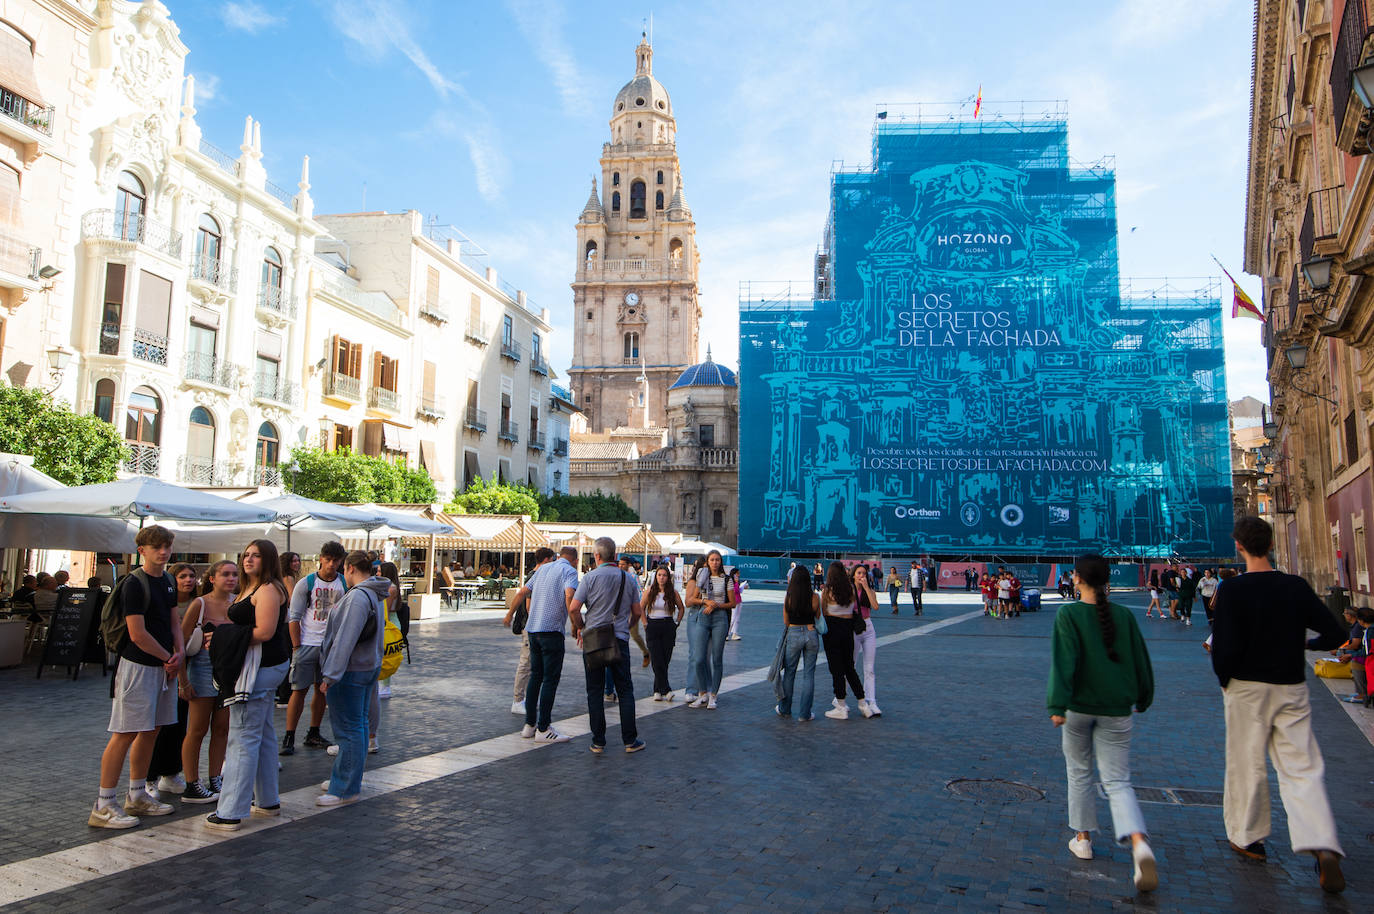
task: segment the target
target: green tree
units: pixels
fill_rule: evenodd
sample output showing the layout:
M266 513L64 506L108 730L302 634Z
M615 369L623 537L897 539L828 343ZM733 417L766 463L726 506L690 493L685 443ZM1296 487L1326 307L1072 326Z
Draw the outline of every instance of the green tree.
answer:
M112 481L127 449L115 426L97 417L76 415L66 403L54 401L50 395L38 389L17 387L0 382L0 451L34 456L34 467L66 485L76 486Z
M312 447L296 447L291 453L291 462L300 469L293 473L283 465L283 478L289 491L307 497L329 502L432 503L438 496L432 480L424 469L408 468L403 462L359 454L345 448L330 452Z
M541 506L546 515L551 513L554 519L569 523L638 523L639 518L635 511L618 495L604 493L598 488L593 494L557 494L541 497Z
M457 514L500 514L513 515L526 514L536 521L541 518L540 494L526 485L486 481L478 477L465 491L456 495L445 510ZM546 514L544 520L557 519Z

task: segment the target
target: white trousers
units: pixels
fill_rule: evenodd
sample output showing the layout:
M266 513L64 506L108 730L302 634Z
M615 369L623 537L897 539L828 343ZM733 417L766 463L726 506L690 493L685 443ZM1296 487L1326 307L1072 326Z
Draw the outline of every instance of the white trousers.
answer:
M1336 829L1324 783L1324 761L1312 730L1307 684L1283 685L1232 679L1223 692L1226 729L1226 757L1223 811L1228 840L1241 847L1267 838L1271 831L1271 812L1266 760L1266 752L1277 773L1281 800L1288 819L1290 839L1294 852L1330 850L1344 856L1336 834Z
M875 663L876 659L876 635L872 618L866 620L865 632L854 635L854 657L856 669L860 668L860 656L862 653L862 672L865 694L868 701L876 703Z

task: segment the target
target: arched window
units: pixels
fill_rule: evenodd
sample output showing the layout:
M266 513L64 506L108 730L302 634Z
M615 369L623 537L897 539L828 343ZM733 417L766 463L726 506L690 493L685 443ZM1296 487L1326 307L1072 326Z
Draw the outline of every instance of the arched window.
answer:
M195 259L193 263L193 277L214 282L218 281L222 239L221 229L217 220L208 214L202 214L199 219L195 245Z
M664 184L664 172L660 170L656 174L656 184L660 186Z
M191 410L188 423L187 448L181 476L183 481L204 484L211 484L215 482L213 470L215 438L215 426L213 417L205 407L197 406Z
M630 209L629 218L634 219L641 219L646 218L646 184L639 179L631 183L630 198Z
M106 378L98 381L95 387L94 408L94 415L106 422L113 423L113 415L115 391L115 384L113 380Z
M656 192L655 203L655 209L659 211L664 210L664 192L660 190Z
M612 193L612 213L618 213L621 211L621 193L618 191Z
M594 241L589 241L586 246L585 255L585 259L588 265L594 264L598 253L597 243Z
M255 465L262 468L275 469L279 462L279 441L277 429L271 422L263 422L258 429L256 446Z
M157 446L160 442L160 431L161 409L160 399L154 391L145 386L140 386L131 393L126 411L126 425L125 436L127 441L133 444Z
M614 172L612 178L612 186L616 187L620 186L620 176L618 172Z
M115 232L121 240L136 241L142 238L144 216L146 208L146 193L142 181L135 175L128 171L120 172L117 190L115 208Z
M683 257L683 245L681 239L675 238L670 241L669 250L669 260L672 265L680 265Z
M262 289L262 295L264 302L275 310L280 310L280 305L284 271L282 256L275 247L270 246L265 249L261 273Z
M623 344L624 358L627 360L637 360L639 357L639 336L637 332L626 332L623 338L624 346Z

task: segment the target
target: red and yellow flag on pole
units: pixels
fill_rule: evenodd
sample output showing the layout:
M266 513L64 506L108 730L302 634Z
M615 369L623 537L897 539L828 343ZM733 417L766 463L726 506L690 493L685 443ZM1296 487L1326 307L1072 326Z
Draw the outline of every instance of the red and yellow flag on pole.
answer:
M1246 317L1264 321L1268 320L1262 310L1240 286L1234 278L1214 256L1214 260L1222 271L1231 282L1233 287L1232 317Z
M982 96L982 88L980 83L975 102L975 106L973 116L976 120L978 118L981 110Z

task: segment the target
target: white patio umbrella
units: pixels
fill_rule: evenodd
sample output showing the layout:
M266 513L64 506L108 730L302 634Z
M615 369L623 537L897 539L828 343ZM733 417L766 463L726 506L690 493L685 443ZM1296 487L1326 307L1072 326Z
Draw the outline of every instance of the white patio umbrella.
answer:
M338 535L347 535L350 531L375 529L387 525L387 520L381 513L382 509L371 510L315 500L291 493L276 495L256 493L243 497L240 502L277 511L276 524L286 530L286 550L291 551L291 530L298 528L314 533Z
M54 515L0 515L0 548L41 548L124 553L133 552L137 526L126 519L100 518ZM65 485L31 466L28 461L12 455L0 455L0 498L24 494L67 489Z
M57 489L0 497L0 515L38 515L128 519L139 518L139 527L148 519L211 523L269 524L277 519L277 511L166 483L152 477L135 477L108 483Z
M373 534L386 537L409 533L443 535L452 534L454 530L453 526L428 519L417 515L385 508L372 503L350 506L365 513L378 515L382 522L374 526L366 528L368 548Z

